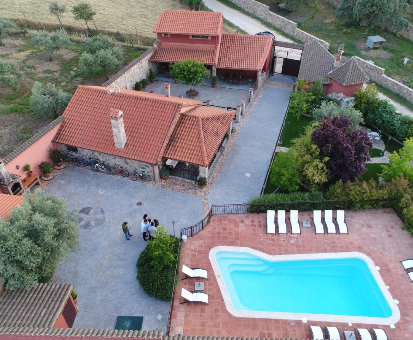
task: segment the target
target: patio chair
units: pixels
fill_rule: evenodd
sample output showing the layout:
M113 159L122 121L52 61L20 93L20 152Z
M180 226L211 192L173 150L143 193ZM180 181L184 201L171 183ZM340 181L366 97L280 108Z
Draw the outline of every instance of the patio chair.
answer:
M325 210L325 218L324 218L327 229L327 233L330 234L335 234L337 233L336 230L333 220L332 214L332 210Z
M344 218L344 210L337 210L337 216L336 221L338 226L338 230L340 234L348 234L348 229L347 224Z
M378 329L372 328L371 330L374 334L376 338L376 340L387 340L389 339L386 332L382 329Z
M408 272L407 274L409 277L411 282L413 282L413 272Z
M291 210L290 213L290 218L291 230L292 234L301 234L301 230L298 218L298 210Z
M413 269L413 259L407 259L399 262L403 263L402 264L405 270L408 270Z
M204 269L198 268L190 268L184 265L182 267L182 272L187 276L183 278L198 278L207 279L207 277L208 271Z
M325 340L324 334L321 327L319 326L310 326L311 331L313 336L313 340Z
M275 228L275 210L267 210L267 218L266 216L267 222L267 234L274 234L276 233Z
M277 218L278 230L279 234L287 234L287 228L285 218L285 210L278 210L277 214Z
M373 339L368 329L362 328L356 328L357 331L359 335L360 339L361 340L373 340Z
M322 224L321 210L314 210L313 213L313 221L315 228L315 234L323 234L325 233L323 223Z
M184 299L186 301L182 302L181 303L181 304L186 303L201 303L208 304L208 294L203 292L191 292L183 288L181 290L181 295Z
M329 340L340 340L342 339L339 331L337 327L326 327L327 332Z

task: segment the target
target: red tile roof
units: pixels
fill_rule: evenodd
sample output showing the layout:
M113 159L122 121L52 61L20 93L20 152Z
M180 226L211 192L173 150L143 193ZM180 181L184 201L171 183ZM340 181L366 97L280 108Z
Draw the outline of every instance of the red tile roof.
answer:
M154 94L122 89L119 93L107 93L113 88L88 86L79 86L64 113L65 120L54 138L55 142L137 160L153 164L158 163L162 157L163 151L174 128L181 110L185 106L200 105L201 102L182 98L170 97ZM109 112L113 108L123 111L124 117L124 123L127 140L125 148L119 149L115 147Z
M173 10L163 10L157 21L153 33L160 33L181 34L188 35L190 34L195 35L218 36L222 33L223 23L223 17L222 13L206 11L195 11Z
M221 40L220 49L217 68L254 70L261 70L263 67L267 58L271 53L273 38L268 36L254 35L230 34L223 34Z
M229 111L205 106L201 106L191 110L182 114L179 122L165 150L164 157L188 163L204 166L208 166L221 142L229 128L236 111Z
M119 336L83 336L85 335L80 336L68 335L69 336L63 335L25 335L12 334L8 335L0 335L0 340L91 340L114 339L119 339ZM138 337L129 337L128 335L127 340L148 340L148 338ZM149 340L162 340L162 338L152 338Z
M9 219L11 216L12 209L21 205L23 201L23 196L19 196L4 194L0 194L0 218L5 219Z
M200 62L202 61L206 64L210 65L215 64L216 57L217 53L216 46L212 45L193 44L171 43L165 43L163 42L158 45L156 49L150 58L150 61L159 62L171 62L182 61L186 59L195 59Z

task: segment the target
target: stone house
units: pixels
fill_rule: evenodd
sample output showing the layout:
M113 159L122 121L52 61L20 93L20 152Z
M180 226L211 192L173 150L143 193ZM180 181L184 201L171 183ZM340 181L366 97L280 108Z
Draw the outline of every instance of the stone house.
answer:
M199 101L131 90L92 86L79 86L66 109L63 115L65 119L53 140L63 152L74 152L78 156L96 159L110 166L117 164L131 172L135 170L146 175L155 180L159 180L161 167L171 165L171 175L180 175L179 168L192 169L196 180L199 176L208 177L210 168L217 155L224 140L230 135L235 111L231 111L205 106Z

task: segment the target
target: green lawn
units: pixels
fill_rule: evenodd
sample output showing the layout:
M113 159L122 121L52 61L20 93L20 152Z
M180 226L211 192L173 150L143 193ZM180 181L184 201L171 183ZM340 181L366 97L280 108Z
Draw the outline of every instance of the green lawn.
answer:
M369 163L367 164L366 165L367 171L360 177L362 180L367 181L371 179L372 178L377 180L379 177L379 175L382 171L382 165L385 165L381 163Z
M281 146L286 147L291 147L293 143L292 142L294 139L300 137L301 134L304 133L306 127L310 125L313 121L313 119L309 117L304 116L300 116L298 120L292 114L287 114L286 120L284 126L282 133L281 142L282 140Z
M382 153L382 150L374 148L373 148L371 149L370 150L370 157L381 157Z

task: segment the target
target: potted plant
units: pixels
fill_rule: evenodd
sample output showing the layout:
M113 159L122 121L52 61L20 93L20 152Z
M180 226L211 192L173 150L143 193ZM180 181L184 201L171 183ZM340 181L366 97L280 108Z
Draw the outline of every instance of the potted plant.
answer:
M200 189L203 189L207 184L207 179L204 177L200 177L198 180L198 184Z
M42 173L44 178L49 178L52 170L52 164L49 162L44 161L40 163L39 168Z
M147 79L145 78L141 80L141 83L144 90L149 83Z
M160 172L160 175L163 180L167 180L169 176L169 171L165 168L163 167Z
M72 298L75 304L77 304L77 297L78 297L77 293L73 290L72 289L71 294Z
M49 151L49 155L51 159L55 165L56 167L61 168L63 164L63 155L60 150L56 149L50 149Z
M26 171L27 175L27 176L31 176L32 173L31 168L29 164L25 164L27 165L24 165L23 170Z
M134 90L137 91L141 91L142 87L141 81L140 83L139 81L135 83Z
M176 84L178 84L182 81L180 79L176 78L174 79L175 83Z
M151 68L149 68L149 81L152 83L156 82L155 81L155 74L153 69Z
M218 77L217 76L213 76L212 79L212 87L214 88L218 87L217 86Z

